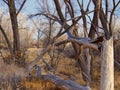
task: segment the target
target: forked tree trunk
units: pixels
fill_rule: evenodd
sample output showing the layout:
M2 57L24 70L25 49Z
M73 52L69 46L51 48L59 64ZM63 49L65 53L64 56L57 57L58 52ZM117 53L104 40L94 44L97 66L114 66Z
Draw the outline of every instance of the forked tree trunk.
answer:
M105 41L103 45L103 57L101 69L101 90L114 90L114 60L113 45L113 38L111 37L110 39Z

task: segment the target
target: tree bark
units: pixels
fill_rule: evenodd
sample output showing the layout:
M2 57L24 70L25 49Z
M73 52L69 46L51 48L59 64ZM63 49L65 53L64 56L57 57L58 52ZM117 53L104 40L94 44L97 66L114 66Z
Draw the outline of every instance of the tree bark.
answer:
M10 16L12 25L13 33L13 37L14 41L13 44L14 42L13 50L14 48L14 53L15 53L20 50L20 43L19 34L18 27L17 16L16 11L15 4L14 0L9 0L8 3Z
M114 90L114 60L113 45L113 38L111 37L110 39L105 41L103 44L103 57L101 69L101 90Z

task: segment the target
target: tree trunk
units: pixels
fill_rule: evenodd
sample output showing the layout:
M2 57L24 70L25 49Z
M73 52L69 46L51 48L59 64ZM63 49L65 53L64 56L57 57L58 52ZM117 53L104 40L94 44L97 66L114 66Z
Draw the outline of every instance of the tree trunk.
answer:
M19 35L18 26L17 17L15 5L14 0L9 0L8 2L10 15L12 26L13 32L13 36L14 41L13 44L14 42L13 50L14 48L14 53L15 53L20 50L20 42Z
M105 41L103 45L103 57L101 69L101 90L114 90L114 60L113 45L113 38L111 37L110 39Z

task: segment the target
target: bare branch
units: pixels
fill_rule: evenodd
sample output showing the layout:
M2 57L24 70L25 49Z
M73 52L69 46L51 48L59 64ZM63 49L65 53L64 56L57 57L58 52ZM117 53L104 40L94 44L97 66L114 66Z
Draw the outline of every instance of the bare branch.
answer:
M53 72L54 72L54 70L51 66L51 65L48 64L44 58L42 58L42 62L45 63L48 68Z
M66 26L65 31L64 31L60 34L56 37L58 37L69 31L70 29L74 27L81 18L86 15L93 12L94 11L89 11L91 12L86 12L80 16L78 16L77 20L74 22L76 23L74 23L70 26Z
M68 39L57 43L54 45L58 46L62 44L68 43L69 42L76 43L80 45L83 45L84 48L91 48L95 50L98 50L98 46L95 44L91 43L92 41L88 39L90 38L70 38Z
M58 23L62 25L62 29L61 27L60 31L55 38L59 37L68 31L72 28L75 26L73 25L77 25L76 24L83 16L93 12L94 10L93 11L89 11L88 13L88 11L83 14L80 16L75 17L68 20L64 21L64 23L61 22L58 18L58 17L50 14L38 13L30 16L30 18L34 17L35 16L42 15L46 16L46 17L58 22ZM75 22L76 23L74 23L70 26L67 25L67 27L66 25L66 21L67 22L71 20L74 20L72 19L76 19ZM65 27L65 25L67 29L65 31L61 32L61 30Z
M61 22L57 16L51 14L45 13L36 13L38 14L30 15L29 18L33 18L31 17L42 15L52 20L59 22Z
M90 10L89 9L89 5L90 7L91 0L89 0L89 2L87 6L86 11Z
M113 1L113 7L115 7L115 0L111 0Z
M24 0L17 12L16 14L17 16L23 7L26 1L27 0Z
M66 0L64 0L69 13L72 18L74 17L73 11L72 10L67 0L67 3ZM74 20L73 19L73 21L74 21Z
M61 9L60 5L58 0L54 0L54 1L56 8L58 14L60 19L61 19L62 22L64 22L64 17L62 12Z
M35 60L30 63L27 68L27 74L28 76L30 72L33 67L39 60L43 58L43 57L48 51L52 49L53 46L52 45L48 45L45 49L43 49L39 55L35 58Z
M120 3L120 0L119 0L115 6L114 6L110 15L110 20L109 25L110 35L112 35L112 24L111 26L112 23L113 15L116 9ZM113 1L114 1L115 0L113 0Z
M68 2L71 9L71 18L73 18L74 18L74 10L72 5L71 0L68 1ZM72 21L74 24L75 20L73 19Z
M85 37L88 35L87 30L87 26L86 17L84 16L82 17L83 23L84 33ZM84 10L82 6L79 1L80 0L77 0L79 6L81 10L81 12L83 15L85 11Z
M12 47L8 38L6 34L4 29L3 29L1 25L0 24L0 29L8 45L8 47L10 51L11 55L13 55L13 52Z
M108 17L108 0L106 0L105 4L106 2L106 17Z
M84 7L84 1L82 0L82 7Z
M7 4L8 6L8 1L7 0L2 0Z

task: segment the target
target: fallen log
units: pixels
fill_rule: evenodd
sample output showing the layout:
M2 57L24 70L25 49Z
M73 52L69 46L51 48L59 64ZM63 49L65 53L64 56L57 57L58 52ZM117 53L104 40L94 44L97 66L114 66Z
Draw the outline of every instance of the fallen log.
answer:
M83 86L79 84L74 81L70 80L62 80L59 76L51 75L41 75L37 78L39 78L42 84L40 85L42 85L42 89L45 90L91 90L89 86Z

